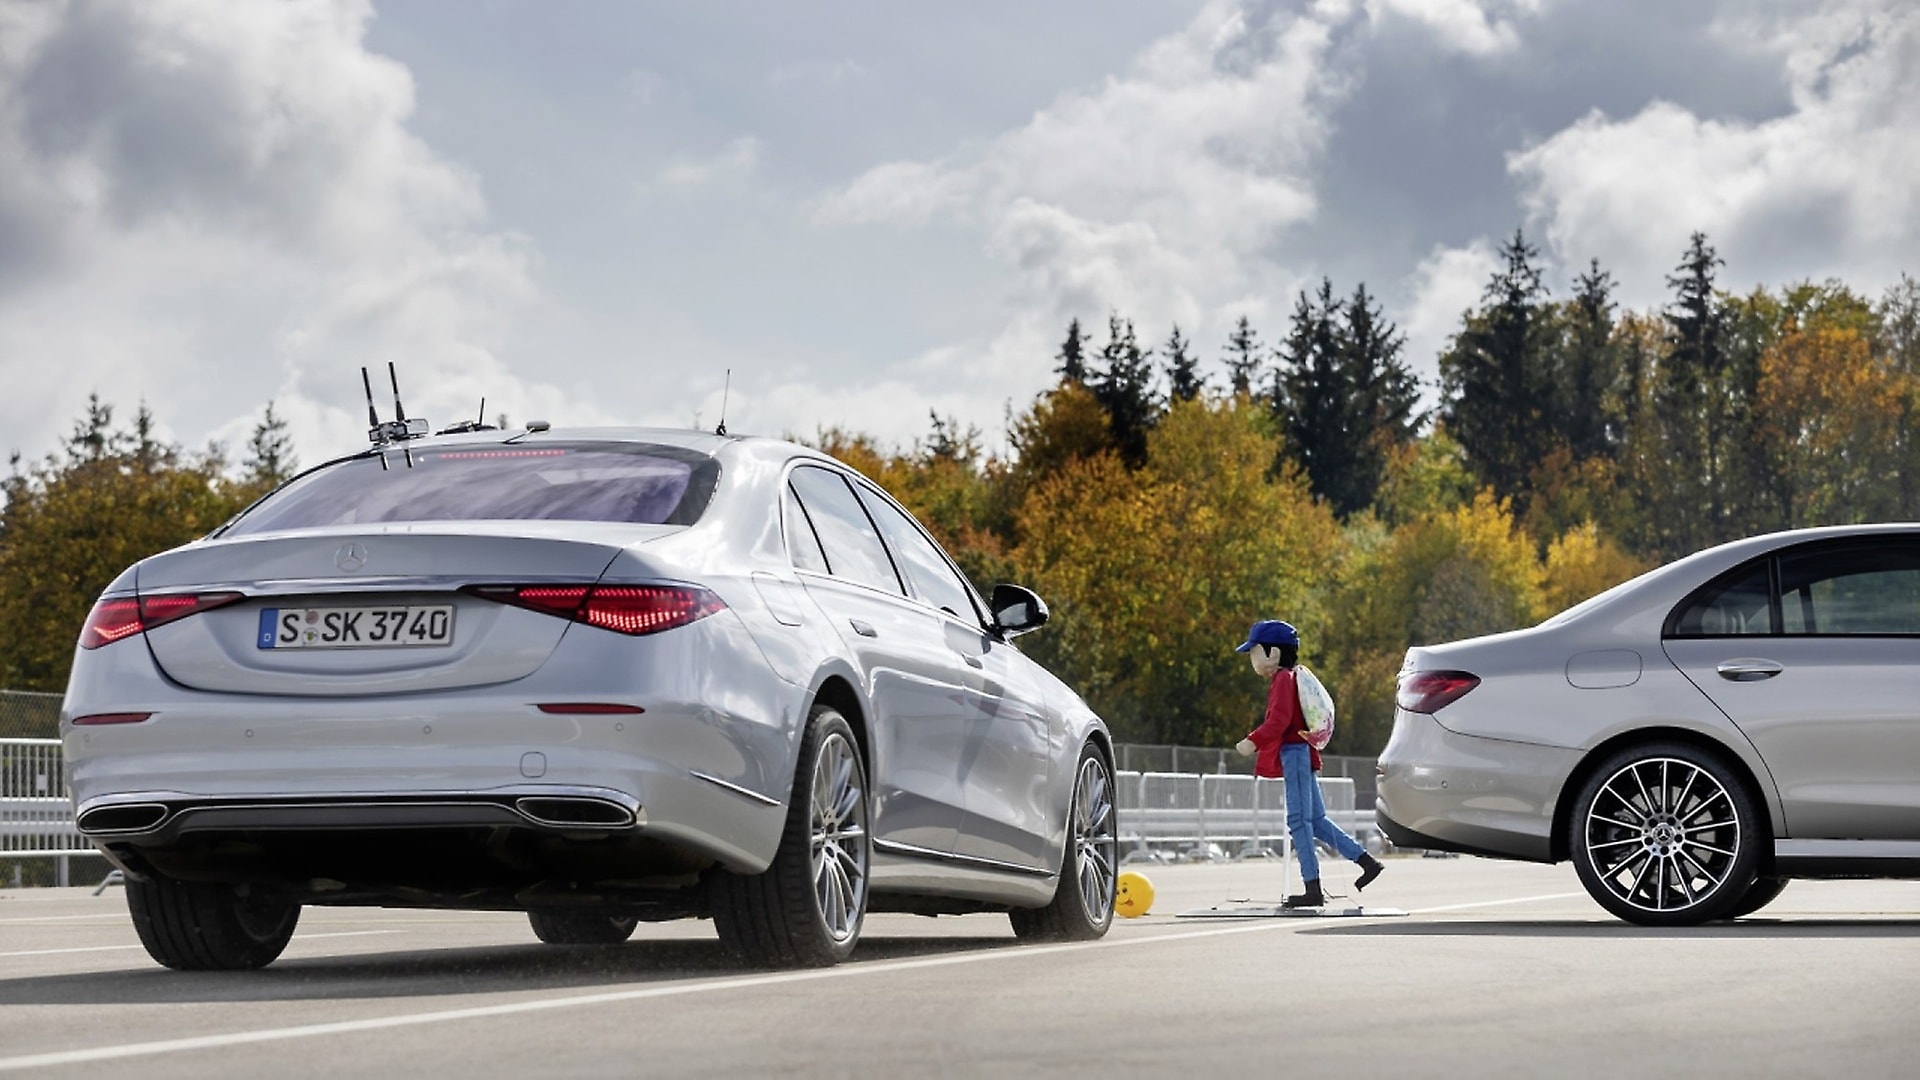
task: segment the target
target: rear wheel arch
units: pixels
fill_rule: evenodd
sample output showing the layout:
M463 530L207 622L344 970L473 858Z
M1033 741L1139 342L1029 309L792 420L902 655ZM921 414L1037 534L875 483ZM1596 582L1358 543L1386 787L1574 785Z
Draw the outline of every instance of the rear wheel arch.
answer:
M1630 746L1660 742L1683 742L1720 758L1746 788L1760 820L1756 822L1760 836L1770 838L1775 835L1767 790L1740 754L1720 740L1691 729L1672 727L1649 727L1621 733L1590 749L1562 784L1556 801L1551 838L1551 861L1556 863L1571 859L1572 819L1576 797L1591 776L1615 753ZM1759 849L1761 874L1770 874L1773 868L1772 845L1765 842Z
M809 713L815 704L824 704L832 707L839 713L853 731L857 747L871 777L876 768L867 716L859 695L850 682L838 675L829 675L816 690L808 708Z

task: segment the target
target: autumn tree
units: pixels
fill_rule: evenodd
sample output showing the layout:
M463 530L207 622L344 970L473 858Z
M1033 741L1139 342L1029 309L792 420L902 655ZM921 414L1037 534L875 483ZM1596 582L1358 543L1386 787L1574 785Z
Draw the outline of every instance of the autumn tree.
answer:
M1287 617L1306 631L1310 663L1325 619L1321 590L1338 548L1338 533L1326 508L1312 500L1298 471L1270 472L1279 443L1261 409L1237 398L1177 402L1151 434L1145 466L1130 470L1111 452L1075 460L1037 483L1021 509L1016 563L1051 604L1055 617L1045 630L1021 644L1080 690L1123 740L1229 746L1259 713L1261 692L1232 648L1257 618Z
M5 506L0 512L0 684L12 689L58 691L64 687L76 637L92 602L121 571L140 559L200 537L221 524L244 504L245 495L224 476L225 462L214 452L190 454L156 436L153 415L142 406L129 429L113 425L113 409L94 395L61 452L25 468L17 452L4 484Z

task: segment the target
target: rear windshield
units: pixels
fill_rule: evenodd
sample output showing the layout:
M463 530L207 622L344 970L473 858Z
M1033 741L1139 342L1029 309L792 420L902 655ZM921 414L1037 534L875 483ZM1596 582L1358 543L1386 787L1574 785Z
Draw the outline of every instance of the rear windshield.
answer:
M718 476L718 463L711 456L682 448L656 444L546 445L525 447L508 446L389 450L384 455L370 454L334 463L299 477L267 497L233 524L226 535L326 526L435 521L502 520L570 520L651 524L693 524L706 508Z

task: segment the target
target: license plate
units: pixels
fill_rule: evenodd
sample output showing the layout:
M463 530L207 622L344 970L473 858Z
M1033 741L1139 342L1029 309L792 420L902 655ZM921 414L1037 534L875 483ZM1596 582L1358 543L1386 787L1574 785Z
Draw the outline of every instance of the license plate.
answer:
M383 648L447 646L453 643L454 605L393 605L358 607L273 608L261 611L256 645L261 649L324 648Z

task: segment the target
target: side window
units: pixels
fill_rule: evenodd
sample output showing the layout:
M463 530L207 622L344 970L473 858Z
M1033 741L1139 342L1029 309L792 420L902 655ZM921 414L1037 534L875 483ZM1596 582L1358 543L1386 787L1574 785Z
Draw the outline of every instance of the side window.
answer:
M783 512L786 543L792 564L797 568L826 573L831 571L814 529L794 491L790 487L785 490Z
M1904 543L1826 547L1783 555L1780 559L1780 581L1783 623L1786 633L1816 635L1920 635L1920 545Z
M1667 636L1689 638L1761 635L1773 632L1770 600L1769 559L1762 558L1713 581L1682 603L1669 622Z
M884 498L864 488L859 488L861 500L879 526L907 581L911 594L969 623L978 624L980 617L965 583L954 571L937 547L908 516Z
M826 469L803 467L793 470L790 483L817 535L833 575L896 594L904 592L885 548L857 498L842 477Z

